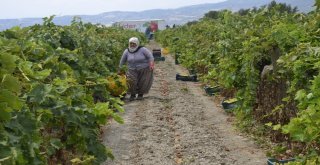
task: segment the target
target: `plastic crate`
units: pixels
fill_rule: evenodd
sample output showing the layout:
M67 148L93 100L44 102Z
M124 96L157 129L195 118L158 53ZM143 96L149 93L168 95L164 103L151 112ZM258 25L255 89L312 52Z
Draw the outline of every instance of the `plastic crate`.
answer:
M197 82L198 80L197 79L197 75L191 75L183 76L185 75L176 74L176 80L187 81Z
M153 49L152 53L155 58L157 57L161 57L161 49Z
M224 99L221 104L224 110L228 112L231 111L239 105L237 105L238 101L237 100L229 102L229 100L228 102L229 98L228 100Z
M154 60L157 61L165 61L165 57L154 57Z
M284 165L289 162L294 161L296 160L294 158L282 160L278 160L273 158L269 158L267 161L267 164L270 165L280 165L278 164L283 165Z
M212 87L208 86L205 86L204 89L207 94L211 96L212 96L217 93L221 91L220 90L219 86Z

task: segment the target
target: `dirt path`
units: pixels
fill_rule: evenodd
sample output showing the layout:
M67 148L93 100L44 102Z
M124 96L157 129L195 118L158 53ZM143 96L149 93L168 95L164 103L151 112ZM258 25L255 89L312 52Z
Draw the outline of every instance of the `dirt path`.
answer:
M153 86L150 92L143 100L130 102L126 101L124 108L126 112L122 114L126 124L121 125L112 121L111 124L104 128L104 143L113 150L115 160L109 160L103 165L217 165L257 165L266 164L266 158L264 152L260 149L250 140L242 136L234 129L229 121L229 117L225 113L220 106L215 104L213 97L206 96L199 83L191 82L176 81L175 74L185 70L182 67L174 64L174 59L170 56L166 56L165 61L157 62L154 74L155 78ZM160 48L154 43L150 43L150 48Z

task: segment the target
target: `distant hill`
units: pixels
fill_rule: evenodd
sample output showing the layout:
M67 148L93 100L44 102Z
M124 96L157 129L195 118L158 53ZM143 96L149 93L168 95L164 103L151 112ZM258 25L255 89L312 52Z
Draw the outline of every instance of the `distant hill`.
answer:
M110 25L114 22L125 20L155 19L164 19L169 26L175 24L177 25L182 24L202 18L204 14L208 12L213 10L217 10L228 9L232 11L237 11L241 9L246 9L254 7L258 7L269 4L273 0L228 0L223 2L217 3L211 3L196 5L189 6L173 9L159 9L147 10L139 12L131 12L119 11L107 12L96 15L76 15L81 18L83 22L99 23L101 24ZM42 18L23 18L21 19L0 19L0 30L8 29L14 26L19 26L24 27L42 23ZM316 0L276 0L276 2L290 4L292 7L297 6L299 11L307 13L313 10L313 5ZM63 16L59 17L55 17L53 21L55 24L62 25L66 25L70 24L74 16Z

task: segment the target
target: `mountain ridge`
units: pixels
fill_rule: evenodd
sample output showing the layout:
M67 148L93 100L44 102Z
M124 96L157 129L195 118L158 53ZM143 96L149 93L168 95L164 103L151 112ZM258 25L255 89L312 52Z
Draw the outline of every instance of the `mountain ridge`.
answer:
M269 4L272 0L227 0L227 1L216 3L207 3L201 4L182 7L174 9L153 9L141 11L117 11L105 12L100 14L94 15L70 15L55 17L53 20L54 23L58 25L69 25L75 16L80 17L83 22L99 23L100 24L110 25L115 22L119 21L130 20L153 19L164 19L169 26L175 24L177 25L182 24L202 18L204 14L210 11L215 10L220 10L227 9L233 11L237 11L241 9L246 9L254 7L260 7ZM42 24L42 18L22 18L18 19L0 19L0 30L4 30L10 28L14 26L22 26L20 27L30 26L36 24ZM283 3L290 4L292 7L297 6L300 12L309 12L313 10L314 0L276 0L277 3Z

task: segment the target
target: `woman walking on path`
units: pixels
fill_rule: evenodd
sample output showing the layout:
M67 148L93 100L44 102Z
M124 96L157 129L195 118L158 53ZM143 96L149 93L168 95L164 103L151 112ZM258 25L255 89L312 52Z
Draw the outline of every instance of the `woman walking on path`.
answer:
M132 101L137 98L136 97L137 93L138 95L137 100L139 100L143 99L143 95L148 93L152 85L153 80L154 58L151 52L146 48L142 46L140 46L139 39L135 37L133 37L129 39L129 47L126 49L124 51L120 61L119 67L122 68L123 65L126 64L128 65L128 70L126 74L128 82L128 93L131 94L130 99L128 100Z

